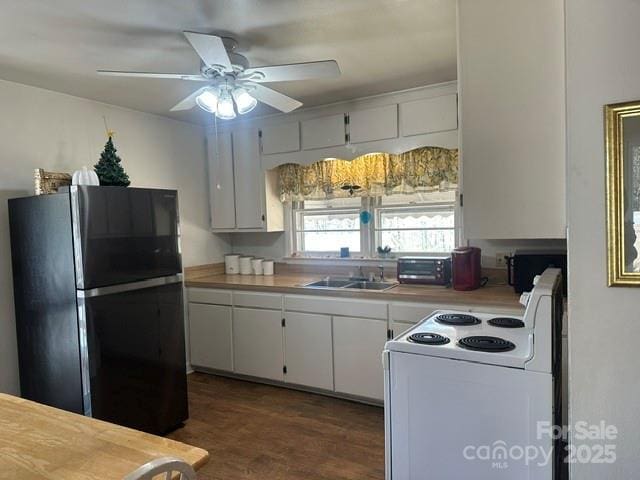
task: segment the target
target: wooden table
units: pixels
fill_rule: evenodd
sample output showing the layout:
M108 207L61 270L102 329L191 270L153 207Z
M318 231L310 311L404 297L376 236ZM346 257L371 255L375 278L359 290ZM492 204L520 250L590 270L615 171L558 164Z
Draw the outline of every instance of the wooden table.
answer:
M127 474L152 459L164 456L178 457L190 464L197 470L207 462L209 455L207 451L179 442L64 411L5 394L0 394L0 479L23 480L121 480Z

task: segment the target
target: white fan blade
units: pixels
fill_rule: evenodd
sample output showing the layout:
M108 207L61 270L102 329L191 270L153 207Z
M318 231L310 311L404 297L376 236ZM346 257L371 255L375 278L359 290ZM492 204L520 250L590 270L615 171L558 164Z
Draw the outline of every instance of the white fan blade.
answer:
M211 81L208 79L199 74L164 73L146 72L115 71L107 70L96 70L99 75L113 76L130 77L148 78L169 79L174 79L196 81Z
M283 112L286 113L293 111L303 105L302 103L294 99L276 91L261 85L254 85L249 94L258 100Z
M196 99L207 87L202 87L188 96L182 100L180 102L170 109L170 111L179 111L192 109L196 104Z
M335 60L322 61L282 65L277 65L251 68L244 71L243 76L252 81L262 83L287 81L291 81L338 77L341 73L338 65Z
M221 38L217 36L185 31L183 33L194 49L207 66L211 67L216 66L223 67L225 71L232 71L232 66L223 42Z

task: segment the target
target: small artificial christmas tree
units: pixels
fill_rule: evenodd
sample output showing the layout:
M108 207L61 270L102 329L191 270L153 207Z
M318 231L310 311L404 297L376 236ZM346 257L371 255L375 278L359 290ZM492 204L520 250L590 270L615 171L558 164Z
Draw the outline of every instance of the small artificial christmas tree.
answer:
M122 161L116 153L117 151L113 143L112 137L114 132L108 130L108 140L100 157L99 161L94 167L100 181L100 185L105 186L129 186L130 182L129 178L120 163Z

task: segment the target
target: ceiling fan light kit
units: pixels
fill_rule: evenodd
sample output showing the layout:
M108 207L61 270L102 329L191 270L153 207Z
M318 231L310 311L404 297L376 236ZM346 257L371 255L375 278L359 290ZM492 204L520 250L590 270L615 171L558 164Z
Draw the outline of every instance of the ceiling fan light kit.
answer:
M228 88L221 88L220 92L220 96L218 100L217 109L215 113L216 116L221 119L226 120L234 119L236 116L233 100Z
M214 89L206 88L195 99L196 104L202 109L210 113L216 114L217 110L218 100L219 96Z
M238 43L232 38L185 31L183 34L201 59L202 66L199 74L136 72L105 70L98 70L98 74L116 76L174 79L207 82L208 85L197 90L174 106L171 111L189 110L196 106L220 119L232 119L236 117L236 112L242 115L248 113L254 109L259 101L286 113L300 107L302 103L261 84L265 83L326 78L334 78L341 74L336 60L331 60L283 65L278 65L250 68L247 58L235 52Z
M239 114L244 114L248 113L255 108L257 104L257 100L249 94L249 92L245 88L239 87L233 90L232 94L236 104L237 108Z

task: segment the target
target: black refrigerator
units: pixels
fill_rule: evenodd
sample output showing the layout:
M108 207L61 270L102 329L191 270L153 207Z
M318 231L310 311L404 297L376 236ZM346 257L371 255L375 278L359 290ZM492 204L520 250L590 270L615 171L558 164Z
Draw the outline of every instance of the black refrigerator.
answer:
M163 434L179 425L188 418L182 276L177 192L172 190L87 186L73 186L54 194L8 200L21 393L24 398L110 422L157 434Z

